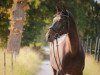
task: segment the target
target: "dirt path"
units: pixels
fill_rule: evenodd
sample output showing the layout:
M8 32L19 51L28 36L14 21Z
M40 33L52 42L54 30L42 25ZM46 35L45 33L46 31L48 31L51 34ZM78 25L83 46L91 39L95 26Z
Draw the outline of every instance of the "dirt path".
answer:
M49 60L44 60L41 65L40 70L36 75L53 75L52 71Z

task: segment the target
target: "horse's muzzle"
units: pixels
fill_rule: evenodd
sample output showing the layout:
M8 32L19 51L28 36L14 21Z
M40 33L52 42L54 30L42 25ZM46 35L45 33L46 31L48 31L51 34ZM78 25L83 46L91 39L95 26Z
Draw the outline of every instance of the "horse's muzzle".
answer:
M53 37L47 33L46 36L46 41L51 42L53 41Z

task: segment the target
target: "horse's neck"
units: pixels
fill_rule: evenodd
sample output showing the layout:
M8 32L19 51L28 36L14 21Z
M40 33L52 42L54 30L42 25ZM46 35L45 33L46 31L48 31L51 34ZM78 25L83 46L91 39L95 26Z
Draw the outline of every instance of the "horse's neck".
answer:
M77 32L72 32L74 33L69 33L68 35L68 39L66 40L69 40L70 47L70 51L72 54L76 54L79 49L79 40Z
M73 54L77 53L77 52L79 49L79 39L76 26L75 22L72 16L70 16L69 20L69 24L71 24L67 26L69 26L68 31L68 38L65 39L68 41L69 41L70 47L69 45L71 53ZM67 43L67 42L66 41L66 43Z

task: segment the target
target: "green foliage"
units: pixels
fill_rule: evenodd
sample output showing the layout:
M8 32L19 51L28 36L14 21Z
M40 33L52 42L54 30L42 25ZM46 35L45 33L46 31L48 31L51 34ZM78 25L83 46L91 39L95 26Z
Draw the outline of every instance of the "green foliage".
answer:
M44 26L45 26L45 24L43 20L43 16L41 11L38 9L36 8L38 7L34 8L35 6L34 2L30 4L29 3L29 8L31 9L27 10L26 14L27 14L26 18L27 17L25 28L24 26L25 29L23 34L22 45L28 45L33 42L37 42L41 40L38 39L41 39L41 36L40 36Z
M3 0L1 1L0 2L0 47L6 47L7 42L7 38L9 33L8 26L9 28L9 15L7 11L10 7L11 8L13 1L11 0Z
M84 32L88 34L86 35L88 35L95 38L97 36L99 36L100 32L97 27L100 27L99 25L100 23L99 15L100 13L100 9L99 11L100 7L100 6L97 2L91 1L92 2L88 3L86 14L87 20L87 26L86 31L87 29L88 33L86 32Z
M22 42L22 46L32 44L30 43L37 42L43 42L45 38L45 34L44 34L46 31L46 27L48 26L45 26L49 24L51 19L50 20L51 16L49 15L53 15L50 11L49 13L49 9L47 8L45 3L44 0L42 0L39 2L40 4L39 6L39 3L37 8L36 5L37 2L35 1L31 1L29 4L29 8L26 13L27 18L26 23L24 28L25 28L23 35Z
M0 44L1 42L0 46L5 46L3 45L7 42L7 38L9 31L8 30L9 22L9 18L8 20L9 15L2 11L0 13Z
M13 3L13 0L0 0L0 7L2 7L6 9L11 8Z
M100 25L100 4L96 2L93 0L28 0L29 2L28 1L29 8L26 12L26 20L24 28L25 29L23 35L22 42L22 46L29 45L32 43L37 42L45 42L45 33L47 32L47 28L49 27L52 22L53 16L56 12L56 6L58 6L64 10L66 9L70 11L71 11L71 12L74 16L75 22L76 22L79 34L79 37L80 35L81 39L85 39L87 35L94 38L97 36L100 36L100 29L99 31ZM13 1L11 0L2 0L2 2L0 4L0 38L6 45L7 38L9 33L8 29L9 25L9 18L8 20L9 14L7 13L7 9L11 8L11 7L13 3Z

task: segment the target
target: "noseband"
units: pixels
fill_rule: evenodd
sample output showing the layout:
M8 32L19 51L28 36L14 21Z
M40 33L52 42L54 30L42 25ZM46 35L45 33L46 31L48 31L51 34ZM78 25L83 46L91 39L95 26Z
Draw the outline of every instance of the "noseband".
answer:
M60 37L61 34L60 33L63 29L64 31L65 26L64 24L59 32L58 30L57 32L56 27L51 26L51 27L48 28L56 33L54 37L55 39ZM68 15L61 15L68 18L68 29L69 31L69 12L67 10L68 14Z

